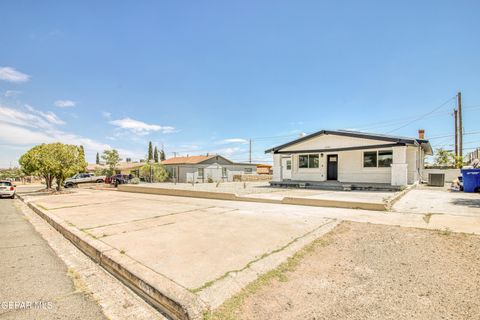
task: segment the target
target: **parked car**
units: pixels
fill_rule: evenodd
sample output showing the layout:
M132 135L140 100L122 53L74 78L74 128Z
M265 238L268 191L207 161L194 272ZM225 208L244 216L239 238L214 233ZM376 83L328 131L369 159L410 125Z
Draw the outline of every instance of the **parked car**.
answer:
M4 180L0 181L0 198L3 197L8 197L14 199L16 194L16 185L15 185L10 181L9 181Z
M110 179L110 184L116 184L114 185L123 184L127 184L132 177L132 175L118 174L111 176Z
M73 187L83 183L102 183L104 182L106 177L104 176L95 176L94 174L86 173L79 173L68 179L64 182L64 187L67 188Z

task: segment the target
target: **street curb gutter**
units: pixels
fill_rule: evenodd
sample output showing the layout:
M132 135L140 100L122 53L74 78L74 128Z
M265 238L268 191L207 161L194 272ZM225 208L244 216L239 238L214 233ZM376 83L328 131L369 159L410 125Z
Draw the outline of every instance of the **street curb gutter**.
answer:
M223 200L252 202L282 204L311 206L344 208L383 211L387 210L387 206L385 203L375 202L365 202L345 201L337 200L317 199L293 197L285 197L282 199L272 199L260 198L249 196L241 196L231 193L216 192L189 190L174 189L125 185L120 185L117 191L161 195L187 197Z
M140 264L126 255L104 243L94 238L90 238L79 230L67 224L53 213L46 213L33 204L26 201L21 195L17 195L19 199L84 253L89 257L155 307L170 317L175 320L198 320L203 318L204 312L208 310L209 306L197 296L169 279Z

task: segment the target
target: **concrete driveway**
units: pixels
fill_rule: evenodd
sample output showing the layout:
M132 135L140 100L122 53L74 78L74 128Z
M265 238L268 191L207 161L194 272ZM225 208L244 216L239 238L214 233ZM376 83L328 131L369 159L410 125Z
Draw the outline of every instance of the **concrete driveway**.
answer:
M412 190L405 195L393 206L392 210L400 212L427 214L437 214L457 216L467 216L480 218L480 193L470 193L451 191L446 188L439 188L421 186Z
M193 294L210 307L215 308L256 278L277 266L304 246L332 229L340 220L431 229L447 229L454 231L480 234L480 218L471 215L457 216L446 214L429 217L416 213L388 212L235 201L193 198L98 190L79 190L75 193L50 196L28 196L24 198L50 217L76 230L83 238L92 239L100 247L104 246L116 256L128 258L127 265L138 264L150 274L146 279L154 275L159 275L170 280L185 291Z

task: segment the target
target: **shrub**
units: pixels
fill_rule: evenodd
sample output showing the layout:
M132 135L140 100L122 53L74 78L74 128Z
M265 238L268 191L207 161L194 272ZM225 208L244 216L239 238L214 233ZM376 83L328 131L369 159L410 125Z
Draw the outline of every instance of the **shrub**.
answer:
M138 184L140 183L140 179L136 177L134 179L133 177L130 181L131 184Z

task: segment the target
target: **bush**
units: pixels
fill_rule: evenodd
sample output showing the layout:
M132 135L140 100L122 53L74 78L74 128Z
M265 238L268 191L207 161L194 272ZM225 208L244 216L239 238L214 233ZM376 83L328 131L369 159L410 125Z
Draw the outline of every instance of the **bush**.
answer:
M138 184L140 183L140 179L136 177L134 179L133 177L130 181L131 184Z
M158 163L146 163L140 170L140 177L144 179L145 181L150 182L163 182L167 180L169 176L168 172L162 164Z

